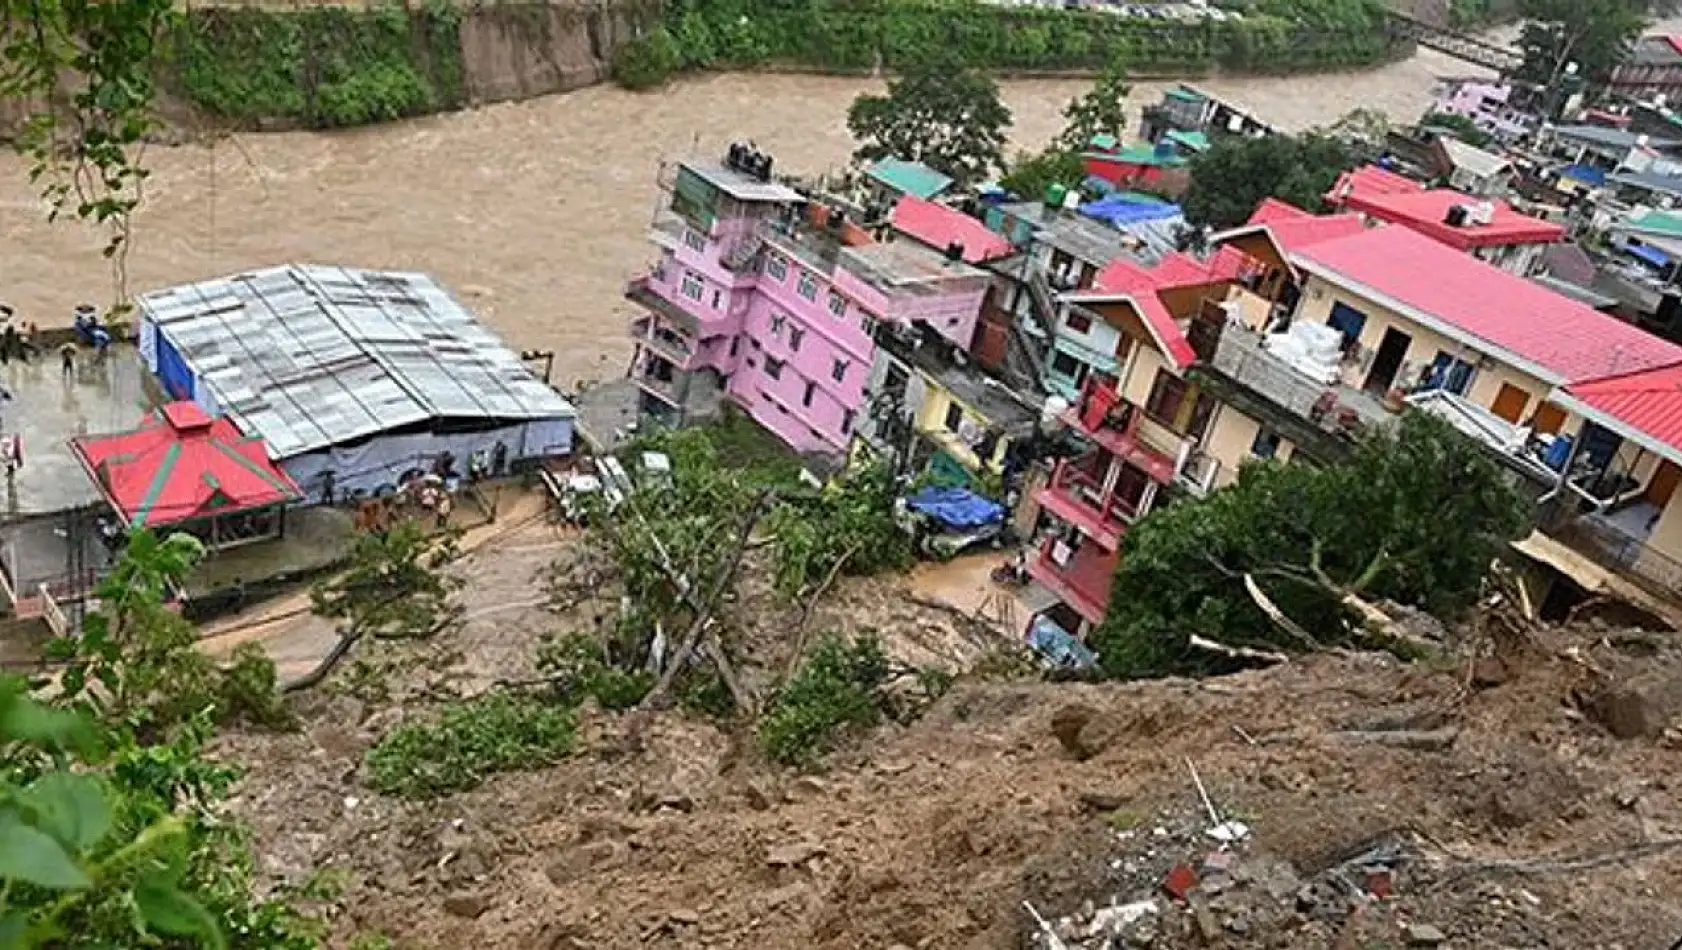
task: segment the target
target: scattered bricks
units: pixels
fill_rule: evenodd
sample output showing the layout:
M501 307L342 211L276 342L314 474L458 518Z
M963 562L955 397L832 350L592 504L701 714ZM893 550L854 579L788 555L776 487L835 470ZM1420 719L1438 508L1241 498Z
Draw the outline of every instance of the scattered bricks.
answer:
M1168 896L1177 901L1185 901L1190 893L1197 885L1198 877L1195 871L1189 866L1185 864L1178 864L1169 871L1162 884L1163 890Z
M1363 888L1373 897L1379 900L1388 899L1393 893L1393 879L1391 871L1387 869L1369 869L1366 874Z

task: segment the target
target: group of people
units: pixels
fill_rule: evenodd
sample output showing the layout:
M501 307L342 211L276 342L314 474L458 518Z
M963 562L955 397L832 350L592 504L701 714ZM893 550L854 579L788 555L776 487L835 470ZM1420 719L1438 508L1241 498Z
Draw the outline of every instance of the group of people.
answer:
M66 380L74 376L80 344L91 347L95 352L96 362L103 361L113 340L110 330L101 324L97 309L91 305L83 304L76 307L73 324L77 339L67 341L58 348L61 370ZM0 365L8 364L14 359L27 363L41 354L41 330L35 322L22 323L16 319L15 309L8 304L0 304Z

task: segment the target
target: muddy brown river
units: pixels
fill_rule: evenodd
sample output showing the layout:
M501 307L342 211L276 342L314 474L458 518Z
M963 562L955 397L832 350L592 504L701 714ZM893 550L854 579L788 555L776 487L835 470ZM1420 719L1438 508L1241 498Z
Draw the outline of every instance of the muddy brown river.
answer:
M130 289L136 292L267 265L309 262L433 272L516 347L555 349L557 384L618 375L628 354L621 284L651 258L644 236L656 199L655 173L659 160L719 152L732 138L753 139L786 169L812 174L844 165L852 148L843 117L855 95L882 87L868 78L733 74L691 78L654 93L635 94L605 85L563 95L359 130L243 135L215 146L152 147L144 159L153 169L128 266ZM0 155L0 298L43 325L66 323L76 302L109 303L113 288L99 233L74 222L46 223L19 157ZM1434 76L1468 74L1470 68L1427 50L1408 61L1364 73L1289 78L1208 80L1199 84L1289 130L1327 122L1356 107L1376 108L1409 122L1425 109ZM1064 102L1090 85L1077 79L1003 82L1018 146L1038 147L1055 134ZM1141 82L1132 96L1134 107L1156 101L1165 84Z

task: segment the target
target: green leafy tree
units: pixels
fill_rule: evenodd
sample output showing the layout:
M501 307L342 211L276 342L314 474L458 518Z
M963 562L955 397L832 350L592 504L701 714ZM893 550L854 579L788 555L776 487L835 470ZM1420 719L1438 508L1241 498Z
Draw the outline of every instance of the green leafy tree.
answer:
M139 205L147 172L137 159L138 149L154 126L155 80L163 42L172 31L179 15L173 0L126 0L117 4L83 0L0 0L0 102L20 106L23 119L15 145L32 163L30 179L41 187L51 220L67 212L106 229L105 255L112 259L116 279L114 313L127 309L126 262L132 213Z
M1220 229L1242 224L1264 198L1274 197L1313 211L1341 173L1358 165L1364 156L1358 149L1332 135L1309 131L1298 136L1222 137L1206 152L1192 159L1189 183L1181 201L1187 218L1193 224Z
M137 532L100 591L101 612L84 620L82 646L71 649L57 688L33 699L17 677L0 676L0 946L90 950L116 946L233 947L242 950L314 950L319 928L280 899L254 899L250 857L243 830L227 818L223 804L237 772L206 760L202 751L222 710L222 690L190 642L182 647L164 604L167 592L198 556L198 544L182 535L159 540ZM263 679L254 675L244 680L247 689Z
M995 81L949 57L941 57L913 68L889 83L886 96L860 95L851 105L846 122L858 145L853 158L866 162L891 157L922 162L964 185L979 183L1004 166L1003 150L1012 115L1001 99Z
M1053 148L1037 154L1019 153L1009 170L1000 180L1000 185L1008 191L1027 200L1042 200L1052 184L1060 184L1070 188L1078 187L1085 178L1085 172L1080 156L1076 153Z
M194 627L166 604L166 594L179 586L204 553L200 541L181 532L161 538L148 530L131 533L122 556L94 592L101 609L84 618L79 635L56 639L47 645L48 656L67 662L59 680L61 701L78 704L93 715L127 722L147 735L161 735L207 710L217 719L243 716L273 727L290 724L290 716L274 691L274 664L253 644L236 653L233 666L222 668L198 649Z
M1384 642L1383 634L1368 633L1370 603L1387 599L1447 616L1471 602L1492 559L1528 527L1527 506L1496 461L1446 423L1422 412L1409 412L1391 430L1368 435L1344 462L1323 468L1263 461L1246 464L1232 486L1152 514L1127 535L1106 618L1091 640L1105 672L1113 676L1150 676L1206 671L1228 660L1190 646L1192 634L1230 646L1276 650L1305 650L1362 639ZM1249 589L1252 585L1288 622L1272 619Z
M661 86L684 65L684 54L670 32L663 27L657 27L647 35L619 46L613 54L612 73L614 80L627 89L640 90ZM697 48L694 55L699 56L710 55L710 49Z
M1477 126L1473 120L1463 115L1439 112L1429 112L1420 120L1421 128L1434 128L1447 131L1459 140L1475 147L1484 147L1492 141L1492 136Z
M1097 135L1106 134L1120 138L1124 136L1128 118L1126 101L1132 90L1124 60L1117 58L1100 73L1092 89L1067 103L1063 113L1066 124L1054 143L1054 149L1077 154L1088 149L1090 141Z
M1651 3L1646 0L1519 0L1519 14L1526 21L1517 44L1525 58L1518 77L1552 87L1565 75L1569 63L1576 62L1581 76L1598 81L1609 76L1613 68L1626 58L1634 41L1650 22Z

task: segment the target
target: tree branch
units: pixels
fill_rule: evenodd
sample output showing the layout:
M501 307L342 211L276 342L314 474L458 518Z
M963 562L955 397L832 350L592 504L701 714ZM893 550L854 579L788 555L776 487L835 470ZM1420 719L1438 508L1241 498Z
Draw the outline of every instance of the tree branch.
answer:
M1250 660L1275 664L1284 664L1289 662L1289 657L1282 653L1258 650L1250 648L1227 645L1195 635L1191 635L1188 642L1194 648L1226 656L1233 659Z
M1252 575L1247 573L1243 575L1243 582L1247 593L1268 618L1279 628L1310 650L1321 650L1325 646L1306 630L1282 612L1260 588Z
M685 665L706 632L711 620L711 615L723 593L733 579L743 558L747 543L758 523L768 511L774 494L768 490L759 495L743 521L727 564L715 579L702 602L695 604L696 614L680 648L662 673L659 680L639 705L639 709L659 709L676 678Z
M854 544L840 556L827 573L824 579L812 593L806 602L796 628L794 649L785 669L784 676L785 681L792 676L804 651L807 640L807 629L818 601L834 583L844 566L860 549L860 544Z

